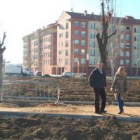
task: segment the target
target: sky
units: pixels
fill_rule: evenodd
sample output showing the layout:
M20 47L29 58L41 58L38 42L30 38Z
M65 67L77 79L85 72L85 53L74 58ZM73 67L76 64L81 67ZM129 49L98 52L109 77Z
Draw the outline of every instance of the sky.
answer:
M75 13L76 12L83 13L85 9L86 10L90 13L99 14L101 13L101 8L100 4L101 0L0 0L0 39L1 41L3 37L3 33L6 32L6 36L5 43L6 49L4 53L4 58L6 62L10 61L12 63L22 63L23 59L23 37L29 34L38 29L45 27L49 24L53 23L57 21L61 15L63 11L71 11L71 7ZM140 19L140 12L139 8L140 2L139 0L113 0L116 1L116 6L117 16L123 17L127 15L133 16L134 18L139 19Z

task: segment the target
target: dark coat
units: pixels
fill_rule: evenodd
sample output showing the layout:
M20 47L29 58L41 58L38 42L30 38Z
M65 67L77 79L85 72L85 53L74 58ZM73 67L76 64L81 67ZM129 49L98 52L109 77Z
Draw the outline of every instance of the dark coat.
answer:
M117 93L117 96L121 96L122 99L125 98L125 91L126 93L128 89L127 76L123 76L123 75L116 74L113 81L111 88L113 89L113 91Z
M91 73L89 77L90 86L94 88L102 88L106 87L106 75L104 71L102 71L102 75L100 72L98 68L95 68Z

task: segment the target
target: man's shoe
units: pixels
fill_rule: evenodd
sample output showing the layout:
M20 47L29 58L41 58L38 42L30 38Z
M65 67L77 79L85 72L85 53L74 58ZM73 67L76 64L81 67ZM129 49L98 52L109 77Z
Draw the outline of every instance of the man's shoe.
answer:
M106 113L108 111L104 110L99 111L102 113Z
M122 110L117 114L121 114L124 113L124 110Z
M99 111L95 111L95 114L101 114L101 112Z

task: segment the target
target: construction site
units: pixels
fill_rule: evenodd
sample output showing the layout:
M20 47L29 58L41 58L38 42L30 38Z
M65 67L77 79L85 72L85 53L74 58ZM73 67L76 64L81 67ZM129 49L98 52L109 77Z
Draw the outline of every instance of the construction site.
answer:
M103 114L95 114L94 105L94 94L93 90L90 86L88 81L86 77L71 78L69 77L31 77L11 76L7 76L4 80L3 90L1 95L0 112L0 118L1 122L0 127L0 140L6 139L9 140L37 140L41 139L52 140L94 140L119 140L140 140L139 130L140 131L139 123L140 119L140 102L139 104L140 96L140 89L139 91L140 83L140 79L128 79L129 85L129 91L124 101L125 103L125 111L122 115L118 115L118 106L113 94L110 91L111 82L110 78L107 78L107 105L106 107L107 113Z

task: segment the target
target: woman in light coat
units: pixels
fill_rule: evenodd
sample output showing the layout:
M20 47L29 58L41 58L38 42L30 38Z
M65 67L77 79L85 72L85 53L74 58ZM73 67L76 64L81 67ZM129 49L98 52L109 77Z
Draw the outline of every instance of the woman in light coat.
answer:
M123 101L126 94L128 88L127 83L127 75L125 71L125 68L123 67L119 67L115 75L112 85L110 90L117 93L117 99L119 107L120 110L118 114L120 114L124 112L123 105L124 107L124 101Z

